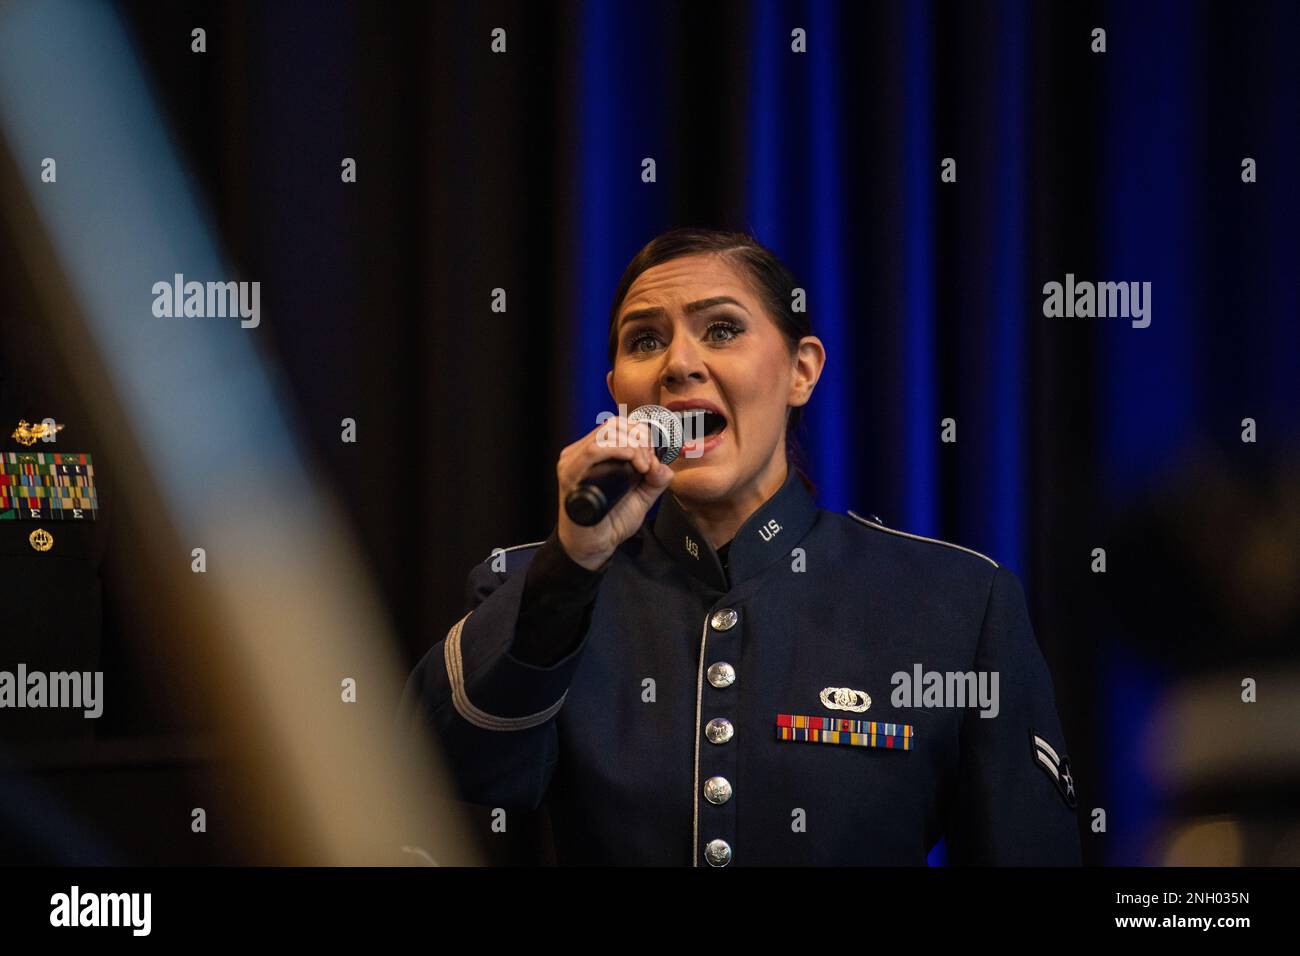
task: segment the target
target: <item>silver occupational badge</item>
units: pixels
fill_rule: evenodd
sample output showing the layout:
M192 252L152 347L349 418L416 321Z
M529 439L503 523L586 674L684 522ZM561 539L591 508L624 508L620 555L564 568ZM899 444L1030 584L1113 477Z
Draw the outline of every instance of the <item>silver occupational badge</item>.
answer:
M871 698L866 692L842 687L827 687L822 690L820 694L821 701L827 708L835 710L843 710L860 713L867 710L871 704Z

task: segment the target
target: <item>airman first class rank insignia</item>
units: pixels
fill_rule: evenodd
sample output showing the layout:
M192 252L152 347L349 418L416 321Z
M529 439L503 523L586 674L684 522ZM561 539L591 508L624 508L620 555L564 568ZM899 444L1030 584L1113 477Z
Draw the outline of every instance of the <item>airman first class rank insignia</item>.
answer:
M903 750L908 751L914 749L914 729L912 725L827 717L778 714L776 720L776 736L778 740L788 740Z
M98 505L91 454L82 453L0 452L0 520L96 520Z
M1031 730L1030 734L1032 755L1035 763L1043 769L1053 781L1066 804L1073 810L1077 804L1068 755L1058 755L1056 750L1045 740Z

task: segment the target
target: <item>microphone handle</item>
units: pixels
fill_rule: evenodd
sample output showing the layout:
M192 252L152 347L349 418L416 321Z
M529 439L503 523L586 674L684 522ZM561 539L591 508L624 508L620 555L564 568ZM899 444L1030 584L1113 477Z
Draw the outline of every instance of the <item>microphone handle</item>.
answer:
M630 461L619 459L607 459L592 466L581 483L566 496L565 509L570 519L580 526L590 527L600 523L611 507L627 493L641 479L641 474Z

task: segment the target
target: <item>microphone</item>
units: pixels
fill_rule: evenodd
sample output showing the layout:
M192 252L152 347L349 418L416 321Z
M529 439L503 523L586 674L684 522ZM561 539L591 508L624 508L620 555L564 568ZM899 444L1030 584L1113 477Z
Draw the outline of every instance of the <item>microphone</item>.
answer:
M590 527L599 523L613 506L619 500L640 480L641 474L630 461L619 459L610 459L596 463L590 468L579 485L566 496L565 509L570 519L580 526ZM642 405L626 416L629 426L645 420L649 423L652 446L659 461L668 465L679 455L683 444L683 425L680 415L658 405Z

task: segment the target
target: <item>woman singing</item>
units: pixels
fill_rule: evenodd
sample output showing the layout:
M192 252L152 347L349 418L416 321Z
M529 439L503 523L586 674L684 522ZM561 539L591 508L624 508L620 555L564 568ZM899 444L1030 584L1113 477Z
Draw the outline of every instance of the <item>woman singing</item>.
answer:
M403 703L439 738L462 798L493 807L548 807L559 863L679 865L922 865L941 836L954 864L1076 864L1080 855L1074 788L1048 670L1031 629L1021 588L1015 575L975 551L817 508L808 482L792 461L788 440L828 358L805 313L790 308L795 280L773 254L746 235L682 228L655 238L634 257L620 281L610 314L608 390L618 406L658 405L703 416L703 432L668 466L654 457L646 424L615 417L563 448L557 463L558 499L554 530L545 541L496 552L470 570L471 609L418 664ZM640 480L596 526L570 521L563 502L592 466L610 458L633 463Z

